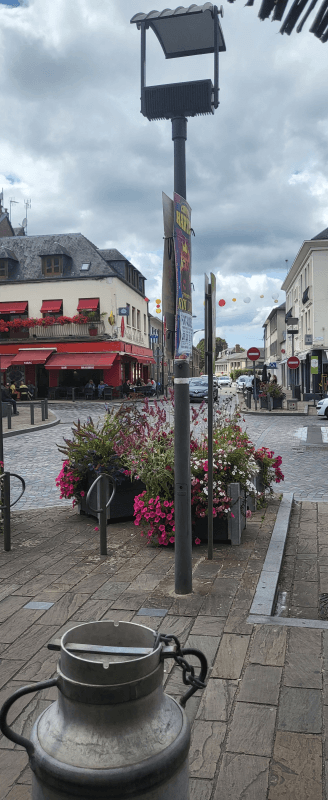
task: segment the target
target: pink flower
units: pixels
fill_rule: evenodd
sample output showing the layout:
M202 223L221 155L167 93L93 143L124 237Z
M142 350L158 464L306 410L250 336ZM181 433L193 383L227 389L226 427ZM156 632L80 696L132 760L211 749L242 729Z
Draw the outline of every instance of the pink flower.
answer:
M85 491L81 491L80 494L81 497L84 497L85 495Z
M250 511L249 508L246 512L246 518L250 518L252 515L251 509Z
M201 540L198 538L195 539L195 544L197 545L201 544Z
M234 518L235 518L235 516L231 511L231 517Z
M169 538L169 542L173 544L175 541L175 536L174 538L173 536Z
M99 527L96 526L94 529L95 531L99 531Z

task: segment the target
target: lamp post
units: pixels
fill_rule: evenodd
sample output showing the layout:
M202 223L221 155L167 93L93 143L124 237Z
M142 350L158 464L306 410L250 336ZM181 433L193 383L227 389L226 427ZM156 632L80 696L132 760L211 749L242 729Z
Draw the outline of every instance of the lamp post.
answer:
M219 20L219 12L223 17L223 10L208 2L201 6L194 4L184 9L181 5L174 11L168 9L135 14L131 20L141 32L141 113L149 120L171 119L174 148L174 194L179 196L179 202L186 201L186 168L185 145L187 138L187 117L214 113L218 105L219 51L223 52L226 48ZM182 358L179 335L183 322L187 331L192 328L190 295L188 308L175 307L176 321L176 337L174 367L175 422L175 589L178 595L192 592L191 484L190 473L190 458L189 361L192 354L192 335ZM177 58L210 53L214 53L214 85L210 79L146 87L146 32L149 28L153 30L161 45L166 59ZM180 284L178 272L179 265L176 259L177 288Z

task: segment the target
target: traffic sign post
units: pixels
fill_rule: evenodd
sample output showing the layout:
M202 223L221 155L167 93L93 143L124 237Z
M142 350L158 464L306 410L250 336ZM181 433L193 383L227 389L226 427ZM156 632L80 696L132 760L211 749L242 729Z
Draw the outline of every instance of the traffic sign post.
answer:
M290 370L295 370L299 367L300 363L300 362L297 356L292 355L292 356L287 359L287 365ZM295 374L296 373L292 372L292 396L294 400L295 398ZM294 338L292 341L294 342Z
M260 351L259 349L255 347L251 347L247 352L247 356L252 362L253 360L253 395L254 399L255 411L257 411L257 407L256 384L255 363L260 357Z

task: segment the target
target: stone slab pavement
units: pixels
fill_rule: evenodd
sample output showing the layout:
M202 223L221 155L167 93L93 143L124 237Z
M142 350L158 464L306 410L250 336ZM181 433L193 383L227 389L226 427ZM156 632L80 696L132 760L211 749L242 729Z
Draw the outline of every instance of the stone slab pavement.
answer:
M325 774L328 758L326 735L328 716L327 672L328 631L250 624L246 622L265 557L279 506L279 499L276 495L266 509L256 512L248 522L240 548L215 544L213 561L207 561L206 545L193 548L193 594L177 597L174 592L174 549L146 547L132 522L108 525L108 557L100 557L95 521L66 507L13 513L12 521L13 547L10 553L0 552L0 703L20 686L51 678L55 673L58 653L49 651L45 645L76 623L105 619L134 621L178 636L183 645L199 648L205 652L210 666L207 688L190 699L186 710L192 723L192 740L190 754L190 800L327 800ZM9 800L31 800L31 776L25 751L3 738L0 742L0 797ZM15 730L27 736L35 719L56 696L56 689L52 688L20 699L12 709L9 719ZM184 690L181 670L165 661L165 690L177 699ZM48 609L29 606L30 602L51 604ZM165 616L157 616L157 609L165 609Z
M11 429L8 428L7 416L2 419L2 426L4 438L9 438L12 436L22 435L22 433L31 432L42 429L46 429L60 423L59 417L52 410L48 409L48 419L42 420L41 406L37 402L33 404L34 406L34 424L31 424L30 403L18 403L17 406L18 415L12 415L11 420Z

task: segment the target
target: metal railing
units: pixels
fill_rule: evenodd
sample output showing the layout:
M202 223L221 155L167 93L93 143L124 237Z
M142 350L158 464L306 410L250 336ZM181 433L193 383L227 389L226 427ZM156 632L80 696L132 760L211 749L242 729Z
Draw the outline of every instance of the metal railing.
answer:
M26 485L24 479L20 476L16 474L8 472L4 472L0 477L0 510L2 513L3 530L4 540L4 551L11 551L11 529L10 510L21 498L25 491ZM12 477L16 478L22 483L22 489L20 494L14 502L10 503L10 480Z
M86 502L89 506L90 510L98 515L100 538L100 555L107 555L107 509L110 505L114 497L116 490L116 484L114 478L106 473L101 473L92 484L88 491L86 498ZM97 485L97 503L101 507L94 509L90 504L90 498L92 491ZM107 501L107 494L108 484L112 484L113 488L110 498Z
M103 320L98 321L91 321L87 323L80 324L70 323L62 325L56 324L48 327L38 326L29 329L29 338L46 339L74 336L89 336L89 328L97 328L98 335L103 335L105 332L105 324Z

